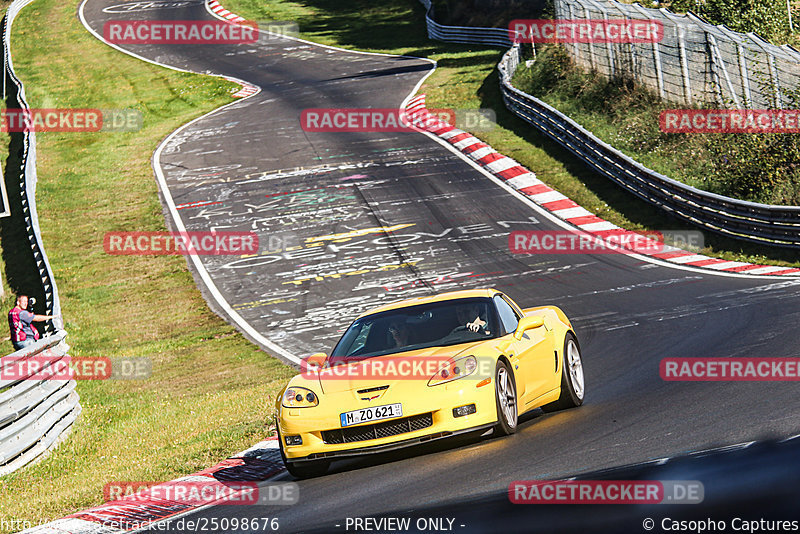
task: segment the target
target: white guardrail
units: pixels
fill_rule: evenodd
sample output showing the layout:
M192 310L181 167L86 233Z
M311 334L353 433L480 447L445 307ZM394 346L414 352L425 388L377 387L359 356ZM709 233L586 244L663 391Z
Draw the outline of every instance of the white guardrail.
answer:
M53 449L68 432L81 411L75 380L46 379L49 369L55 370L69 363L68 346L64 340L67 332L61 331L53 335L42 338L33 345L0 359L0 476L13 472ZM26 365L35 358L37 365ZM2 376L14 376L3 381Z
M419 0L426 9L426 25L429 38L446 42L469 44L480 44L508 48L512 44L509 38L509 33L507 28L491 28L469 27L447 26L435 22L431 0Z
M23 148L18 174L6 168L5 176L10 180L18 179L18 184L12 182L20 197L8 198L0 216L8 215L11 210L17 210L30 246L30 250L41 280L47 314L59 316L48 328L49 332L34 344L0 359L0 476L4 476L40 458L57 446L68 433L81 411L75 380L47 379L47 369L55 370L69 363L68 346L64 340L67 334L60 319L60 304L51 268L43 248L35 201L36 175L36 140L34 132L23 132L22 136ZM19 11L34 0L16 0L9 6L3 21L4 77L3 88L9 107L27 110L24 87L14 72L10 48L12 24ZM4 195L6 183L2 181Z
M642 165L601 140L574 121L542 101L514 87L512 81L520 60L520 45L511 45L507 29L503 29L509 49L498 66L501 90L506 108L558 143L589 166L646 202L680 219L713 232L737 239L774 246L800 248L800 207L762 204L735 199L700 190L669 178ZM429 37L448 42L499 45L498 28L470 28L442 26L431 19L431 0L419 0L427 8L426 19ZM476 40L468 41L473 35Z

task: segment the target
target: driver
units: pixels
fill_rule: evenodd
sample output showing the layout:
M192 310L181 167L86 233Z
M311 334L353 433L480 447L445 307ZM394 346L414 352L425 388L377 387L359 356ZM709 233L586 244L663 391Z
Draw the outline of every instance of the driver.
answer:
M454 331L458 330L465 329L471 332L478 332L481 330L485 330L487 323L481 316L481 306L478 304L466 304L455 307L459 325Z

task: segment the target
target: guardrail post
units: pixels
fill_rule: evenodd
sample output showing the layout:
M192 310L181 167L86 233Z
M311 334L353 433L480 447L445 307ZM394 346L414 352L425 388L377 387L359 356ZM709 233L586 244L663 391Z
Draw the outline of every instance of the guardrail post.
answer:
M744 103L745 107L752 108L752 99L750 89L750 84L749 75L746 63L746 58L744 49L741 44L737 43L737 52L739 68L739 72L742 86Z
M756 45L767 57L767 61L772 92L773 105L778 109L782 109L783 105L780 87L776 67L775 69L774 55L762 45L762 39L752 32L746 34L750 41Z
M594 47L591 39L589 39L588 48L589 63L592 71L596 70L595 67L595 57ZM581 7L583 11L584 19L587 20L589 19L588 9L582 5Z
M576 64L581 62L577 61L582 59L582 55L578 46L578 43L573 41L572 46L573 51L573 55L576 60ZM575 20L575 18L572 4L568 2L567 6L568 8L568 12L570 20Z
M781 92L779 78L777 74L777 70L775 66L775 59L773 54L768 52L767 54L771 81L774 93L775 103L776 107L783 110L783 105Z
M711 48L711 53L715 55L718 61L718 67L723 73L727 86L732 97L736 108L740 108L740 104L739 99L734 89L724 61L722 58L717 42L713 34L709 33L707 33ZM720 96L722 101L722 92L720 86Z
M663 99L665 95L663 74L659 43L654 39L652 42L652 49L654 65L656 73L656 78L659 95L659 97ZM647 19L649 15L647 11L643 7L638 4L634 4L632 7L634 8Z
M612 43L607 38L606 43L606 50L608 58L609 71L607 74L612 78L616 78L617 74L616 69L616 61L615 57L614 50ZM603 14L604 21L607 29L608 23L609 18L607 10L598 5L594 0L588 0L600 9Z
M723 102L723 97L721 85L719 82L719 73L717 72L717 68L715 64L715 58L712 50L708 32L704 31L705 50L706 50L707 61L711 78L711 83L712 91L716 94L719 104Z

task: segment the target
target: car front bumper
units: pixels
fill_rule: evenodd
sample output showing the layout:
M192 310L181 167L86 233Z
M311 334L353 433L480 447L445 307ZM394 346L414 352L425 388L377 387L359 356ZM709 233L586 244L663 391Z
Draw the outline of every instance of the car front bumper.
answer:
M413 394L406 388L392 388L379 398L368 402L359 399L355 392L349 391L322 395L319 406L307 408L281 408L278 419L279 432L282 440L289 436L301 436L302 445L286 445L285 440L280 444L287 459L297 461L371 454L405 447L466 433L490 429L497 421L494 381L477 388L477 380L460 384L455 382L431 388L423 394ZM341 430L339 414L364 407L401 403L404 416L379 422L345 427L349 429L357 429L379 424L430 414L432 424L423 428L374 439L363 439L341 443L326 442L324 432ZM453 414L454 408L475 403L475 413L458 417Z

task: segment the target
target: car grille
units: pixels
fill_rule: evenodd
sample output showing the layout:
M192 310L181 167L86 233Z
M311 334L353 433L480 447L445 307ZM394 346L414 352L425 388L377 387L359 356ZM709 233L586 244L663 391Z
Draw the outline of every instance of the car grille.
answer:
M432 413L417 415L374 424L324 431L322 433L322 438L325 444L339 444L356 442L382 438L415 431L432 426Z

